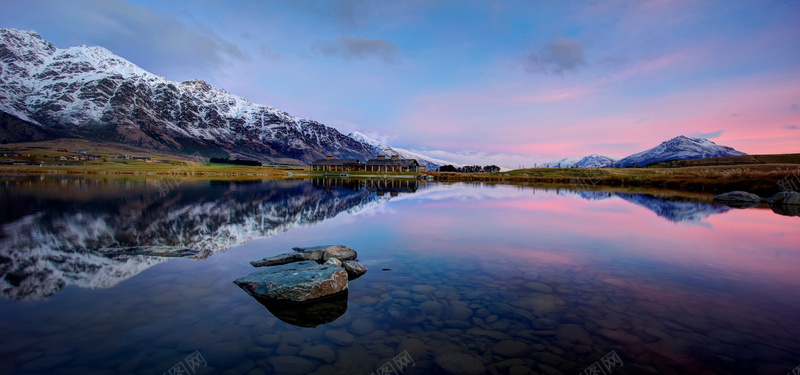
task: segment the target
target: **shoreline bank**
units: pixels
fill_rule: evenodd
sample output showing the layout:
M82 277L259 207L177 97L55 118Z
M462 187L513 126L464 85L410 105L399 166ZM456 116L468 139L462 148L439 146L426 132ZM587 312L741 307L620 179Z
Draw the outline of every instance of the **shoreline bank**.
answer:
M409 179L423 176L431 178L436 182L468 182L564 186L582 190L588 190L607 187L634 189L641 188L716 194L737 190L742 190L765 196L771 196L780 191L800 188L800 164L767 164L763 165L742 165L711 167L649 168L560 169L550 168L535 168L496 173L479 173L471 174L448 172L365 174L351 172L344 174L318 173L300 169L281 169L275 168L210 165L163 166L156 169L140 165L127 168L115 168L111 166L0 166L0 175L7 176L15 175L114 176L154 176L178 178L271 179L341 178L346 179Z

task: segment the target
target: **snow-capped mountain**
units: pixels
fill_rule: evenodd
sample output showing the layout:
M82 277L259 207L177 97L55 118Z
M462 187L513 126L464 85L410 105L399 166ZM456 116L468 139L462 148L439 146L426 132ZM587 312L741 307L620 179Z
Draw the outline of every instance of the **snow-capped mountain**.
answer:
M614 163L614 167L626 167L635 166L642 167L654 163L673 160L689 160L694 159L718 157L741 156L746 154L730 147L718 145L708 139L687 137L682 135L664 142L657 146L648 150L637 153L624 158Z
M84 202L47 200L47 208L35 206L33 212L14 216L0 226L0 297L19 300L44 299L69 285L87 288L109 288L153 266L165 262L168 258L133 255L110 255L99 250L110 248L143 247L155 246L160 247L187 248L198 252L194 259L203 259L258 238L273 236L299 226L307 226L336 216L342 212L354 214L383 204L392 199L392 194L380 194L381 186L336 187L315 185L305 181L273 181L268 183L199 185L187 182L164 196L154 186L120 196ZM10 207L8 214L27 211L32 201L40 206L45 201L21 193L13 196L0 194L0 198L19 205ZM107 188L115 194L125 186L114 185ZM400 193L413 192L415 189L404 189Z
M0 32L0 111L36 126L90 139L124 143L159 150L186 153L197 152L204 156L238 155L264 161L309 162L327 155L345 158L366 159L377 156L360 143L332 128L310 119L295 117L269 106L259 105L198 80L175 82L149 72L101 47L82 46L59 49L34 32L2 28ZM9 141L23 141L29 139L14 139L21 134L5 132L2 137Z
M443 165L448 165L461 166L459 164L433 158L403 149L395 147L391 147L360 132L352 132L347 135L361 144L366 148L377 155L384 155L391 156L395 155L405 159L416 159L420 165L425 166L430 171L434 171Z
M574 156L572 157L568 157L549 162L541 164L541 167L552 168L568 168L584 158L583 156Z
M543 167L554 168L606 168L611 166L615 161L619 160L619 157L604 155L593 154L588 156L581 156L569 157L542 164Z

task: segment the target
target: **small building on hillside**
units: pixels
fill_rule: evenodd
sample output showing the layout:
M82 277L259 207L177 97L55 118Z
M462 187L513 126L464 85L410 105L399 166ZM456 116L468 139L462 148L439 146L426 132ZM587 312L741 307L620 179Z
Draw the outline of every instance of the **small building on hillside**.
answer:
M319 159L311 163L311 171L363 171L365 165L359 159L335 159L331 156L328 156L324 159Z
M420 172L420 166L416 159L400 159L399 156L392 156L389 160L384 156L378 156L378 159L371 159L366 162L366 171L371 172Z

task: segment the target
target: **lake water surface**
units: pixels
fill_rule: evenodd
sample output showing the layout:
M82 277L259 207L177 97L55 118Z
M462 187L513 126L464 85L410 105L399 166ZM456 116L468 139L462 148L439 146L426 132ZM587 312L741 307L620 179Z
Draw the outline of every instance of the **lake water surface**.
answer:
M633 193L594 192L513 186L373 181L314 180L238 182L84 178L2 177L0 191L0 374L374 374L482 373L501 374L788 374L800 363L800 220L760 208L741 210L714 205L707 197L682 198ZM304 316L295 311L273 313L231 282L255 270L248 262L299 247L340 243L357 250L368 274L349 283L349 291ZM135 246L160 246L193 250L182 257L106 254L96 250Z

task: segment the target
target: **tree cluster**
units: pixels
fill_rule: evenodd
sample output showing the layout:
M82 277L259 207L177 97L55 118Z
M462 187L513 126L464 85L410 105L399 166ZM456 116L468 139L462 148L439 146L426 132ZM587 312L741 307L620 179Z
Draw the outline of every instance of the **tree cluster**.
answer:
M225 164L235 165L250 166L262 166L261 162L255 160L241 159L230 159L226 158L212 157L210 159L210 163Z
M500 171L499 167L495 165L488 165L482 167L478 165L459 167L458 168L451 165L445 165L440 167L439 168L439 172L447 172L470 173L496 173Z

